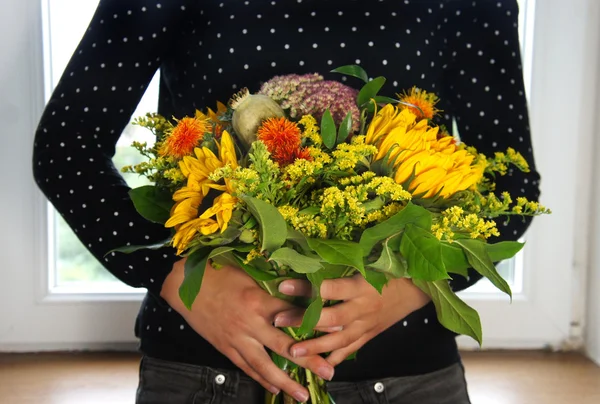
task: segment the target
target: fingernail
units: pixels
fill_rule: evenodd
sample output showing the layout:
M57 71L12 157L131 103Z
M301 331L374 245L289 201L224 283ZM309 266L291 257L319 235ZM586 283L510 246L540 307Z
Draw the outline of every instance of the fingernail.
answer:
M298 391L293 394L293 396L297 401L304 402L308 400L309 396L309 395L307 392L303 391Z
M306 355L307 352L305 348L304 348L298 347L300 348L294 348L292 351L292 356L296 358L299 357Z
M290 294L294 292L295 288L293 284L282 282L281 284L280 282L279 288L278 288L280 292L286 294Z
M278 387L272 386L268 389L272 394L277 395L280 393L280 389L276 388Z
M331 381L334 375L334 370L332 367L326 366L322 366L317 369L317 372L320 377L326 380Z
M290 325L290 323L289 318L288 318L285 316L277 316L274 321L275 328L276 327L286 327Z

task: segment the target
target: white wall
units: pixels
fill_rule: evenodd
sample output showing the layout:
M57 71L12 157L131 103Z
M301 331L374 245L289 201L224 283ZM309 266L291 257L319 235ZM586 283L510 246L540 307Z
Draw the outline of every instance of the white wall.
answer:
M586 340L586 350L589 356L600 366L600 213L597 208L600 207L600 162L597 158L595 162L595 167L593 171L594 184L593 185L595 190L592 202L592 228L590 240L590 252L589 283L587 309ZM600 139L596 136L595 152L595 156L600 156ZM600 96L598 96L598 108L600 111ZM598 114L598 125L600 125L600 114Z
M600 135L597 129L593 147L594 163L592 170L592 179L591 184L592 194L590 214L590 241L589 268L587 310L586 337L586 350L588 354L596 363L600 365L600 208L600 157ZM600 83L597 83L596 100L595 104L596 128L600 127ZM591 9L592 15L596 15L600 21L600 5L597 1ZM596 44L600 43L600 29L597 27L595 34ZM600 52L598 52L596 60L595 69L600 69Z
M135 340L133 334L133 321L139 302L55 302L43 301L44 287L41 282L41 273L47 265L45 261L45 203L33 180L31 172L31 155L35 128L44 105L43 91L42 34L40 0L1 0L4 12L0 13L0 130L0 222L2 226L0 233L0 351L9 350L70 349L106 346L104 341L131 342Z

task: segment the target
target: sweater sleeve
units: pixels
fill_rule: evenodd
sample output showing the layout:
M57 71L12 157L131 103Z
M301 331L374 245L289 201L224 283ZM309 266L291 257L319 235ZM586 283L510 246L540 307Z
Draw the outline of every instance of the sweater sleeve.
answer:
M92 254L115 276L130 286L147 288L155 297L159 295L163 281L178 258L172 252L143 250L132 254L108 253L112 249L128 245L150 244L168 238L169 232L160 225L148 222L137 213L128 195L128 187L112 162L116 144L150 81L177 36L186 13L186 6L182 0L157 1L101 0L87 30L68 64L43 113L36 132L33 156L34 178L42 191Z
M452 111L448 111L456 120L461 139L466 143L475 147L482 153L490 157L511 147L522 154L529 164L530 172L524 173L517 169L509 169L508 175L496 178L496 193L509 192L514 199L520 196L537 201L540 195L539 186L540 177L536 169L533 154L524 84L518 32L518 5L516 0L449 0L446 4L446 22L444 26L446 42L445 55L447 62L443 97L448 99ZM516 240L522 236L531 222L531 218L512 217L511 220L496 219L501 236L489 241ZM458 276L453 281L453 290L462 290L472 285L482 277L471 269L468 279Z

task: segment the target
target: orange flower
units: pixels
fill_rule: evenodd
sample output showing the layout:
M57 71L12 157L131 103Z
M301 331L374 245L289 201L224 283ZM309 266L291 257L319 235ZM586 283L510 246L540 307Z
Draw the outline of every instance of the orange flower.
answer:
M258 130L257 139L262 141L266 146L272 157L275 161L282 165L287 165L293 163L297 158L310 159L309 152L305 149L301 149L301 132L296 123L292 122L285 118L270 118L264 122Z
M222 102L217 102L217 110L216 112L209 108L207 114L210 119L214 124L214 135L216 139L220 139L222 135L224 127L226 126L226 122L219 119L220 116L227 112L227 107Z
M170 156L178 158L182 158L187 155L191 155L194 149L203 138L204 134L212 131L211 123L206 119L186 117L178 121L178 123L167 135L159 151L160 156Z
M413 106L405 105L401 105L401 109L408 109L417 116L418 120L425 118L426 119L431 119L440 111L435 106L438 101L437 95L429 93L414 86L409 92L405 92L403 95L398 94L400 101L410 104Z

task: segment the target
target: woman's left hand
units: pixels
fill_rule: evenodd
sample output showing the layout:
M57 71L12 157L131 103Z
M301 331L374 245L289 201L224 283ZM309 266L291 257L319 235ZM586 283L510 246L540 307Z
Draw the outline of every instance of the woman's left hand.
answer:
M320 292L323 299L342 302L323 309L316 329L329 333L320 337L295 344L291 347L292 357L298 357L330 352L327 361L335 367L370 340L414 311L426 305L431 299L408 279L394 279L389 281L380 294L358 273L353 277L323 281ZM309 282L301 280L286 280L279 285L280 292L292 296L312 296L312 287ZM275 317L275 327L299 327L305 310L296 309L279 313Z

